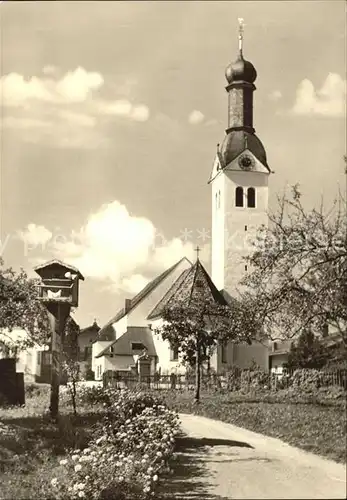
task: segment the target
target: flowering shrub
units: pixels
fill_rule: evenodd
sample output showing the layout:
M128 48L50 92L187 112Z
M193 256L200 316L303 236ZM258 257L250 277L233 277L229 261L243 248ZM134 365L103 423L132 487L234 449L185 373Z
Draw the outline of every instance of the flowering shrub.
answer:
M161 474L169 471L168 460L172 456L175 439L178 429L178 414L160 403L157 397L140 392L134 393L124 390L93 388L84 391L84 397L98 403L102 402L106 408L106 416L89 445L83 450L74 450L69 453L68 457L60 462L61 467L66 469L66 474L52 480L53 497L70 499L85 498L96 500L113 499L119 500L147 498L154 495L154 490Z
M260 369L255 369L251 370L243 370L241 374L240 386L241 392L246 392L249 390L260 388L269 388L271 385L270 374Z

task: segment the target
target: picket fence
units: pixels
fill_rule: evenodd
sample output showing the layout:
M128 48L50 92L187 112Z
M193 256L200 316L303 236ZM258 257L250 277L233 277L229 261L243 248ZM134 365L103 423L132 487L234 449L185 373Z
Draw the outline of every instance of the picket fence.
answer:
M290 387L294 384L303 384L297 371L288 371L284 374L277 373L255 372L251 370L232 370L234 371L221 374L203 374L201 378L201 388L204 390L226 390L230 391L242 388L247 390L253 387L261 387L265 389L285 389ZM140 384L152 389L161 390L193 390L195 385L195 378L194 374L189 375L183 374L175 374L142 376L138 375L133 372L121 372L107 371L103 377L103 387L110 386L120 388L130 388ZM338 386L347 390L347 370L341 370L332 372L311 370L305 370L306 381L309 379L312 372L312 377L318 378L317 387L327 387Z

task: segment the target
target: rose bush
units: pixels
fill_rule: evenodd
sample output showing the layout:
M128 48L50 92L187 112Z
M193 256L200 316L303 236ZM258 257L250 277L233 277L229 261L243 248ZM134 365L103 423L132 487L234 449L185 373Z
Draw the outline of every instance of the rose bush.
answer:
M160 474L170 472L168 462L173 453L175 438L179 425L177 413L167 408L156 396L140 392L133 393L126 390L93 388L84 390L81 399L105 406L106 414L101 425L97 428L93 439L85 450L73 450L59 463L65 471L52 480L52 493L56 499L66 499L88 498L95 500L114 499L141 499L153 496Z

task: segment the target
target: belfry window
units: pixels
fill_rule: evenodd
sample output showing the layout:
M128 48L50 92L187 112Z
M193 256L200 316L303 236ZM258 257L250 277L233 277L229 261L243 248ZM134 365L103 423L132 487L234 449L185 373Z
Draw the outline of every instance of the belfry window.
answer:
M219 190L218 193L218 206L217 204L218 208L220 208L220 206L221 194Z
M235 206L238 207L243 207L244 205L243 201L244 197L243 188L239 186L239 187L236 188L235 193Z
M250 208L255 208L255 188L251 187L249 187L247 191L247 206Z

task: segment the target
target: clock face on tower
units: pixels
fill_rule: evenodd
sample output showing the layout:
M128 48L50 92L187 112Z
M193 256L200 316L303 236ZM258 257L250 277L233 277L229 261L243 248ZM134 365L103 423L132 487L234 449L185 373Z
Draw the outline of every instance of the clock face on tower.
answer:
M238 162L240 167L244 170L251 170L254 166L254 159L250 156L246 154L245 154L241 156L240 157Z

